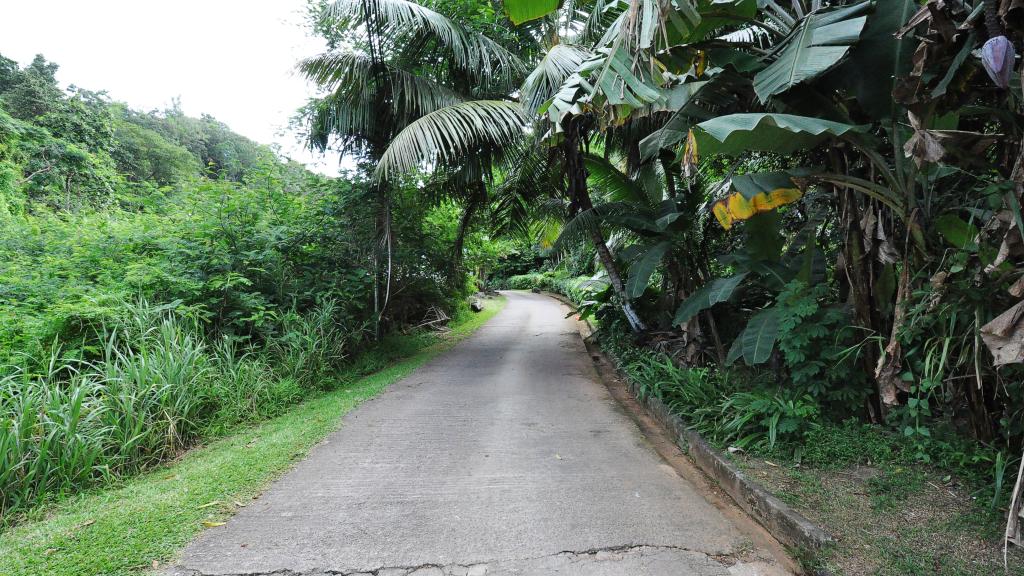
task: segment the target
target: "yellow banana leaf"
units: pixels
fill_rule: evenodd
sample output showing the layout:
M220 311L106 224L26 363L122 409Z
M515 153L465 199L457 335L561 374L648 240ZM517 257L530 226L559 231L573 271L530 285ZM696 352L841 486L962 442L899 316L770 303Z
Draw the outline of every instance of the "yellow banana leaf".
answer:
M712 205L712 211L723 228L728 230L738 221L746 220L759 213L766 212L797 201L803 196L803 191L797 186L789 175L783 172L751 174L738 176L733 179L733 191L725 198Z

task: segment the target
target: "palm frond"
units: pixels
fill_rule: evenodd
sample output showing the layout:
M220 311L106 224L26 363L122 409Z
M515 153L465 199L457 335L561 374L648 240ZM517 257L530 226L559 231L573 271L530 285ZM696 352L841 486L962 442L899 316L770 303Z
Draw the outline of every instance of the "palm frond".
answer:
M345 153L360 155L368 152L376 146L382 146L389 136L390 124L377 109L371 95L366 93L334 93L311 103L305 114L309 124L309 143L311 147L322 151L333 145Z
M633 208L629 203L621 202L609 202L596 205L592 208L580 211L571 218L563 227L561 233L552 246L552 253L558 253L568 250L575 246L591 242L592 232L595 228L602 229L602 224L606 224L614 217L630 213Z
M455 63L464 71L472 75L487 79L516 77L527 68L518 56L485 36L468 30L441 14L409 0L336 0L328 9L325 15L340 26L355 28L365 23L364 5L368 6L374 20L383 29L375 31L384 39L393 43L396 38L425 31L429 33L450 51Z
M376 171L376 177L386 179L398 173L405 173L420 165L451 165L473 154L495 153L514 144L523 138L526 120L520 105L505 101L484 100L460 103L440 109L417 120L406 127L393 139L382 157Z
M524 237L530 236L530 225L534 220L545 218L549 213L545 211L546 201L559 197L562 184L562 168L553 155L557 149L544 145L538 135L532 133L518 146L504 155L501 167L504 177L495 189L495 201L491 207L495 231L516 233ZM558 200L561 206L557 211L556 219L561 220L565 214L564 201Z
M648 198L641 186L632 180L624 173L616 167L607 159L591 154L586 154L584 160L589 174L588 181L592 188L599 192L609 200L617 202L627 202L644 205L649 204Z
M521 99L529 112L534 113L546 102L552 98L569 76L578 71L581 64L591 56L588 50L569 44L557 44L547 52L537 66L525 81L521 90L522 95Z
M593 42L605 35L606 31L616 22L629 5L627 0L594 0L593 5L589 7L589 11L583 21L579 36L581 42Z
M351 50L333 50L300 61L298 68L310 80L332 92L342 94L347 101L357 106L357 101L376 95L380 100L389 101L396 118L407 119L402 125L418 117L465 100L461 95L431 79L388 64L380 64L384 72L381 76L374 75L374 64L368 56ZM378 81L385 82L385 86L373 86Z

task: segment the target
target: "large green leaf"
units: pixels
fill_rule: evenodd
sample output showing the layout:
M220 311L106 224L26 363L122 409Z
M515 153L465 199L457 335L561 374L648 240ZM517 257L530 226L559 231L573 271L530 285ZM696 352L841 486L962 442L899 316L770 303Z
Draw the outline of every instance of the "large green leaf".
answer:
M633 58L628 52L620 47L598 49L598 55L581 66L580 72L582 76L592 75L595 89L591 93L600 95L612 106L625 105L636 108L655 102L663 97L662 93L656 86L655 79L646 67L634 67Z
M559 0L504 0L504 4L505 10L510 20L517 25L524 22L544 17L553 12L558 8Z
M829 75L840 85L849 88L861 106L874 118L891 118L894 114L893 90L897 79L906 76L911 70L911 57L917 42L910 38L896 39L895 34L920 7L913 0L876 0L875 10L869 17L860 39L845 61Z
M818 77L839 63L858 40L867 20L866 15L872 5L871 1L856 5L815 11L803 18L793 32L777 50L777 59L754 76L754 90L762 102L766 102L770 97L782 93L799 84Z
M761 311L750 319L740 338L741 339L742 355L746 364L752 366L765 362L769 359L773 350L778 336L779 326L778 309L770 308Z
M979 234L979 230L971 223L964 221L956 215L951 213L947 213L935 219L934 224L935 230L941 234L946 241L957 248L975 251L978 247L976 240Z
M837 137L853 132L864 132L862 127L809 117L784 114L756 113L740 113L715 118L698 124L693 130L698 152L702 157L717 154L736 155L750 151L761 151L785 154L812 147L832 137Z
M757 11L757 0L698 0L695 4L696 11L700 14L700 18L695 25L680 25L671 27L666 30L668 46L704 41L709 34L724 27L741 25L754 18Z
M674 110L672 117L659 129L643 139L640 143L641 156L644 161L656 157L662 149L670 149L685 139L689 130L694 124L718 116L720 110L729 108L737 102L737 95L748 89L750 81L733 72L718 71L708 80L686 82L667 90L663 109Z
M673 324L678 326L687 322L698 313L713 306L718 303L727 301L742 281L747 277L748 273L742 273L731 277L717 279L698 290L680 305L673 320Z
M581 114L584 106L589 103L598 106L608 105L617 116L625 116L632 110L660 101L664 97L648 67L634 68L631 55L619 45L597 49L591 57L582 63L578 72L569 76L549 102L539 108L538 113L547 114L557 131L561 131L561 121L565 116Z
M630 267L630 275L626 285L627 296L630 298L636 298L642 295L646 289L650 278L670 246L670 242L664 241L656 244L647 249Z

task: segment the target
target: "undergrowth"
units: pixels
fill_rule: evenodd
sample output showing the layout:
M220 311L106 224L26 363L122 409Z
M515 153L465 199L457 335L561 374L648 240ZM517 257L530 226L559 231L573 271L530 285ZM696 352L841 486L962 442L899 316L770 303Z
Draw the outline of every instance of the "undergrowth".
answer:
M714 445L812 468L834 470L860 465L876 467L885 471L878 483L908 470L923 469L935 470L962 485L994 520L998 520L1007 502L1018 460L1007 457L1003 451L971 440L957 432L953 423L932 421L930 436L910 442L897 426L865 423L855 418L836 419L828 406L830 398L823 398L793 382L782 380L772 371L740 368L683 367L667 355L637 345L620 322L605 322L597 334L602 348L613 357L620 368L638 387L639 395L657 397ZM894 482L909 486L908 477Z
M241 424L261 421L280 414L296 402L383 369L397 358L408 357L434 340L434 335L416 332L393 335L352 359L348 356L361 345L362 331L336 323L335 302L327 299L305 316L293 312L282 317L278 336L260 349L224 336L210 344L202 337L202 327L184 311L137 302L123 321L103 329L102 346L94 360L66 359L59 348L52 349L42 371L10 367L0 378L0 528L17 522L24 514L46 502L58 501L85 488L126 478L175 457L200 440L221 435ZM455 319L464 323L466 311L460 310Z
M482 314L457 314L449 334L419 332L386 336L380 344L361 353L320 386L328 391L317 392L273 418L249 425L235 426L220 438L204 438L201 446L139 475L82 491L62 501L33 509L23 522L0 533L0 574L15 576L132 576L162 569L178 551L208 525L224 521L259 494L268 482L283 472L338 425L339 417L473 332L502 308L502 300L488 300Z

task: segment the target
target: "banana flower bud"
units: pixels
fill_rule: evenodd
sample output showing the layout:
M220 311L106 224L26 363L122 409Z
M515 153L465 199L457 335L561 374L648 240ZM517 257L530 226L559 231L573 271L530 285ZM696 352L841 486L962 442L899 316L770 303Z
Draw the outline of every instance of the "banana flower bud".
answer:
M1008 88L1015 61L1015 50L1012 43L1005 36L1001 35L990 38L984 45L981 52L983 65L990 77L997 86L1004 89Z

